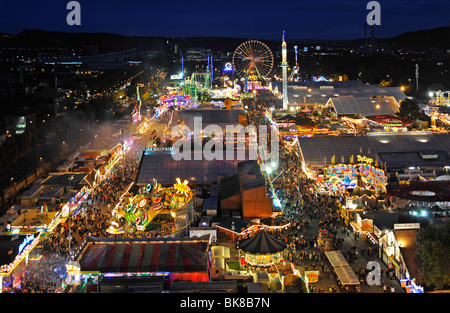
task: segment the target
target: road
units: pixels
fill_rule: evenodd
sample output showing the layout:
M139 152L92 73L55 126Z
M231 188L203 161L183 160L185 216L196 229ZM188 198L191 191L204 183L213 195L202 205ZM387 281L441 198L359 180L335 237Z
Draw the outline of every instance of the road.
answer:
M381 281L381 285L376 285L370 286L366 283L362 283L360 293L383 293L383 283L387 286L389 291L391 286L395 288L395 293L405 293L398 280L390 280L383 274ZM358 251L369 248L370 245L366 242L359 238L355 239L354 233L352 231L349 236L341 234L339 231L336 237L344 239L342 245L339 249L345 257L347 252L352 246L356 246ZM360 252L356 262L349 262L350 267L354 270L354 272L358 271L361 267L366 268L369 261L377 261L380 265L381 270L386 274L387 268L386 266L376 255L368 256L366 252L363 256ZM322 273L320 273L318 282L312 283L317 289L321 288L329 293L329 288L333 285L337 287L337 282L331 274L329 278ZM317 218L312 218L305 230L305 232L312 236L317 235L319 230ZM296 268L300 270L301 274L304 275L304 266L296 266Z

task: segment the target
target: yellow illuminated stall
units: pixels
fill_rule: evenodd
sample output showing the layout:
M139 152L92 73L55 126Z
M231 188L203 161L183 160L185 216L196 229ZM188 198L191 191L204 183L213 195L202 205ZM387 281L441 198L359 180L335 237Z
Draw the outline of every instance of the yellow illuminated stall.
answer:
M186 230L187 226L192 222L194 217L193 192L188 185L187 179L182 182L178 177L175 184L172 187L164 188L154 180L154 184L149 184L141 188L139 193L125 200L123 204L115 208L110 226L107 231L111 234L134 234L145 235L152 231L163 231L165 235L182 232Z

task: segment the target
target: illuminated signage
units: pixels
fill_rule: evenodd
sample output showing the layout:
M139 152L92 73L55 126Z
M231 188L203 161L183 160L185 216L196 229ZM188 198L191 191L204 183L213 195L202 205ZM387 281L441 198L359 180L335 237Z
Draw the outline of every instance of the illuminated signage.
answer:
M319 277L319 271L305 271L305 277L309 283L313 282L317 282Z
M147 204L148 200L145 198L143 199L138 203L138 207L141 208L145 207Z
M357 161L360 162L364 163L371 164L373 163L373 159L365 156L357 155Z
M419 229L420 227L420 223L403 223L399 224L394 224L394 229Z
M21 243L19 247L18 254L22 254L21 253L27 245L31 243L35 238L34 239L34 235L30 235L26 237L22 243Z
M172 80L182 80L183 78L183 74L177 74L175 75L171 75L170 78Z
M224 69L224 71L232 71L232 67L231 63L226 63Z
M421 152L420 154L423 160L424 159L438 159L439 157L440 156L436 153L425 153Z
M145 151L155 151L159 152L166 151L173 151L173 147L146 147Z

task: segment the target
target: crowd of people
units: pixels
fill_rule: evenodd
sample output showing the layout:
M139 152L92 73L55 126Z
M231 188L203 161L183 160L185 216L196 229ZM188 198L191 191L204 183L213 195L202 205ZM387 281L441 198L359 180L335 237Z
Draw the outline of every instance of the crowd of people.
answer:
M52 232L45 234L41 240L41 254L38 260L32 261L14 271L6 280L6 287L2 292L13 293L51 293L57 291L64 292L64 282L67 275L66 264L80 253L88 236L99 238L111 236L106 231L110 224L110 212L130 183L134 180L138 166L140 160L131 152L118 163L124 167L117 166L101 181L79 205L73 205L70 217L56 226Z
M329 278L332 274L332 269L327 265L324 249L325 241L334 249L341 249L345 235L350 237L351 229L345 225L336 211L334 196L318 194L314 187L314 181L307 177L299 167L298 153L288 148L280 149L279 167L274 177L278 177L273 182L273 189L282 204L282 216L289 222L289 226L271 231L272 235L287 244L287 248L284 253L283 258L306 271L311 270L319 270L322 276ZM80 252L87 237L92 236L97 238L110 236L106 231L111 222L109 214L126 189L135 177L139 163L139 159L133 150L128 156L121 161L91 193L77 209L76 214L62 223L42 241L42 256L39 261L31 262L24 266L19 273L13 273L10 279L19 283L11 283L6 292L46 293L53 292L58 289L66 276L65 264ZM347 257L350 262L365 253L372 256L373 250L349 250ZM237 238L236 246L251 235L247 235ZM356 272L361 280L366 272L362 270ZM312 285L312 292L326 292L319 288L315 291ZM334 284L329 292L336 292ZM258 122L263 123L265 119L261 118ZM71 234L71 241L67 239Z
M273 231L272 235L288 244L284 254L284 259L305 271L310 270L318 270L322 277L330 278L333 274L332 269L327 262L324 250L342 249L345 237L354 236L354 240L361 240L350 226L346 225L337 210L337 201L334 195L321 194L316 191L314 181L306 176L299 166L298 153L294 152L294 147L288 149L289 142L280 151L280 161L278 169L274 175L273 188L282 204L282 216L290 222L291 226ZM375 250L371 246L359 250L355 247L348 250L346 256L349 263L365 257L375 258ZM336 292L334 285L328 291L323 291L312 284L310 292ZM367 274L364 270L355 272L364 285ZM239 238L238 243L243 240L246 238Z

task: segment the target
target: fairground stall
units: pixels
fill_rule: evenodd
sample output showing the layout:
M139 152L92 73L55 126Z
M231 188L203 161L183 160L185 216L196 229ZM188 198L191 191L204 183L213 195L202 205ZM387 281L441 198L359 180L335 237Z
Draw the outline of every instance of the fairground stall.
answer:
M182 94L172 94L174 95L169 95L161 96L159 100L160 104L163 105L170 107L180 108L189 107L191 104L191 96Z
M371 195L378 195L386 192L387 178L383 170L381 169L366 163L358 163L354 164L340 164L324 167L323 171L323 175L317 175L315 181L319 188L319 192L325 192L337 195L344 194L349 190L358 191L362 194L364 190L368 191Z
M379 196L386 193L387 177L382 169L376 167L366 163L360 163L356 164L339 164L332 166L325 167L323 170L323 175L315 175L315 182L318 188L319 192L334 195L338 197L337 206L338 211L345 223L352 226L356 231L370 232L373 228L365 221L358 221L358 216L366 209L377 204Z
M30 259L35 256L29 253L38 245L41 234L39 233L33 233L35 234L23 235L15 235L14 237L7 235L0 236L0 294L5 289L12 289L13 285L12 281L13 275L11 275L18 265L23 261L27 264Z
M264 230L260 230L256 235L242 241L239 246L244 255L244 258L241 257L241 264L248 266L267 270L276 272L276 264L280 263L283 259L282 255L287 247L286 243L272 236Z
M150 235L155 235L187 234L188 226L194 221L194 216L193 191L189 188L187 179L183 183L179 178L173 187L163 188L155 180L146 186L140 188L138 194L130 197L124 197L117 207L113 210L111 224L107 232L115 235L119 234Z
M420 229L420 223L396 223L393 230L384 232L384 235L379 239L380 243L380 257L387 266L387 273L400 280L409 280L419 284L423 284L423 275L420 270L422 262L417 256L417 250L418 248L417 239ZM407 290L405 291L410 293L413 289Z

